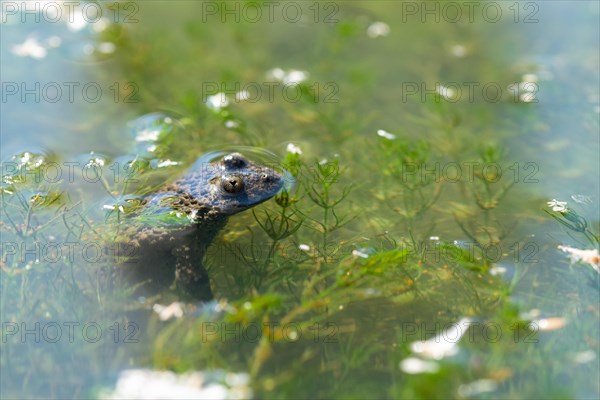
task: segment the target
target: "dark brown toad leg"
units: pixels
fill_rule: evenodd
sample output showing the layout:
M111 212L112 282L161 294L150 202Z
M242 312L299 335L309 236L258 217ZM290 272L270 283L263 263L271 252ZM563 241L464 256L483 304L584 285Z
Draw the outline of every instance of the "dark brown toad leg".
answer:
M176 258L175 267L175 286L194 299L203 301L213 299L208 273L203 265L203 259L207 249L220 229L227 223L225 217L220 219L198 224L196 231L192 234L185 237L181 244L177 246L173 249L173 254Z
M177 247L172 251L176 259L175 266L175 287L194 299L203 301L212 299L213 297L208 274L202 264L202 258L205 251L199 248L200 246L189 245L187 243Z

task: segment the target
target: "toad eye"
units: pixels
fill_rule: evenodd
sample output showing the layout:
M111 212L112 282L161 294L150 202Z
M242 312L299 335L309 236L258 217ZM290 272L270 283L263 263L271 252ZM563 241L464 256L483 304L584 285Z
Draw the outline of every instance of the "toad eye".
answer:
M233 153L223 157L223 163L227 169L237 168L235 169L237 169L245 167L248 163L247 161L241 154L237 153Z
M230 193L238 193L244 189L244 184L243 180L240 176L234 175L236 176L224 176L221 181L221 186L225 192Z

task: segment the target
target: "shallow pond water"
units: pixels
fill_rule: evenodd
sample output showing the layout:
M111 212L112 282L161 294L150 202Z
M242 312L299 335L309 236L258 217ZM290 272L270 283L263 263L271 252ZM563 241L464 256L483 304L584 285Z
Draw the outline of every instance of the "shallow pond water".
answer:
M138 379L132 387L187 397L249 398L598 398L600 394L599 161L600 142L599 11L598 2L234 2L155 1L95 3L27 2L1 3L1 240L2 398L84 398L138 396L122 379ZM113 279L111 271L126 255L110 252L137 201L191 166L197 158L237 151L286 173L286 190L269 201L231 218L204 256L215 300L204 304L183 302L171 291L150 299L133 296L134 284ZM193 391L179 392L141 382L160 381L158 370L179 373L161 377Z

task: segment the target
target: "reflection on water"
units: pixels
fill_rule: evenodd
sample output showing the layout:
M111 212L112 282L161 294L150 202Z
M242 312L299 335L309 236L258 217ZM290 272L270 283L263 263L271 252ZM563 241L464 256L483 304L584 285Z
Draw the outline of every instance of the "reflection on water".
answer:
M200 2L103 3L3 2L1 11L2 101L2 226L2 396L10 397L140 396L149 379L168 396L189 386L185 396L256 397L599 397L599 334L598 212L599 12L597 3L558 2L476 3L469 10L459 4L402 2L348 2L268 4ZM232 218L205 257L217 301L206 305L185 303L176 298L137 298L127 284L112 278L119 256L108 245L119 233L127 212L148 192L175 178L189 165L235 150L287 172L287 191L254 210Z
M2 125L3 134L1 156L4 161L17 152L49 150L58 154L71 154L93 148L98 151L107 149L114 150L115 143L107 142L107 138L116 138L122 136L122 123L135 114L130 105L137 100L130 96L131 89L115 72L110 76L103 76L100 72L106 63L110 63L116 49L116 43L101 38L111 31L117 16L105 10L100 15L92 12L93 6L64 2L8 2L2 5L2 29L1 48L3 62L2 75L2 111L12 118L3 118ZM89 16L83 11L82 7L89 11ZM28 12L21 12L24 6Z

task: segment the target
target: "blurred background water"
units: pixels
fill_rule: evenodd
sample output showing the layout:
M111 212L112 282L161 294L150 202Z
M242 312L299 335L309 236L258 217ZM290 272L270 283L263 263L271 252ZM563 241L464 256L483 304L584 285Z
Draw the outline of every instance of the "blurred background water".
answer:
M597 251L599 184L599 7L597 2L383 2L194 2L180 1L79 3L2 1L0 46L2 81L0 158L3 162L2 397L90 397L113 385L124 368L246 372L257 397L432 397L519 398L544 397L597 398L600 394L598 260L580 251ZM257 275L227 248L255 244L246 227L260 231L250 212L234 219L208 256L216 296L233 303L229 322L295 321L305 334L303 340L244 341L221 337L210 345L200 338L207 316L201 312L163 324L146 303L142 318L130 315L131 303L107 300L80 282L102 266L89 264L14 256L14 246L97 239L110 230L105 211L117 195L96 182L68 185L68 164L78 178L93 159L114 179L113 164L149 150L144 139L166 129L171 141L156 162L173 161L185 165L209 151L244 145L267 149L282 157L300 156L307 165L340 163L339 188L354 187L337 211L352 220L328 235L308 223L280 244L298 253L330 244L340 250L329 260L320 253L312 260L284 253L264 263L278 280L249 284ZM131 333L128 321L137 322L136 342L69 340L50 341L20 336L23 328L64 321L100 324L108 335ZM35 167L36 153L60 165L60 208L35 207L18 199L53 191L48 178L35 187L15 184L16 169ZM445 324L462 321L475 324L457 347L441 337L432 351L410 345L443 333ZM315 218L315 207L304 197L297 206L305 222ZM307 327L316 324L335 340L308 340ZM338 282L357 272L375 279L362 286ZM312 175L300 175L298 188L320 182ZM468 260L440 255L441 250L466 252ZM324 287L305 283L320 275L328 277ZM165 176L178 173L180 166L165 167ZM82 222L67 223L75 209ZM501 329L497 337L480 326ZM271 202L261 206L263 211L278 207Z

